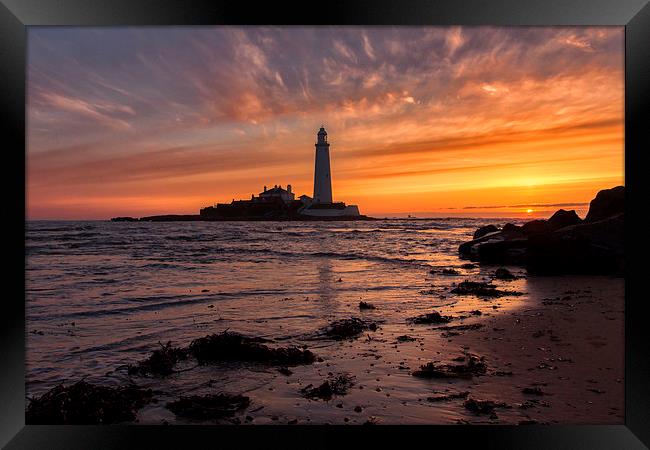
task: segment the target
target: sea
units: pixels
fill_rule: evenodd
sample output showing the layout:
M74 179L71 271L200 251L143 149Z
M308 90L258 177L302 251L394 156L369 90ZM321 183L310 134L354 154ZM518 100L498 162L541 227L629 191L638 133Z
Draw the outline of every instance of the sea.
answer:
M423 386L408 373L424 362L445 353L457 356L462 349L450 348L449 340L431 328L415 329L406 319L433 309L468 315L486 302L450 295L453 286L466 279L488 279L488 270L459 259L458 248L478 227L491 223L497 225L518 220L452 218L448 219L404 219L344 222L181 222L29 221L26 233L26 309L27 325L26 388L28 398L40 395L60 383L69 384L80 380L114 386L133 383L156 390L159 400L138 412L138 423L188 423L165 408L166 403L182 396L221 392L249 395L252 404L236 421L258 423L363 423L377 419L387 423L450 423L459 418L458 405L439 405L435 408L422 403ZM292 376L279 374L276 367L238 362L200 366L185 360L170 377L129 376L126 367L144 359L166 342L184 348L194 339L225 330L267 339L279 346L300 346L310 349L321 359L315 364L291 368ZM354 393L331 402L315 401L301 394L307 385L317 386L336 374L348 374L354 378ZM332 321L352 317L377 322L379 329L353 340L338 341L322 338L322 332ZM412 344L402 346L396 338L407 334L418 339ZM516 297L500 301L501 309L516 308ZM374 310L359 310L361 300L375 305ZM525 291L525 279L509 286ZM457 275L442 275L441 270L455 268ZM352 406L363 408L363 414L352 412Z

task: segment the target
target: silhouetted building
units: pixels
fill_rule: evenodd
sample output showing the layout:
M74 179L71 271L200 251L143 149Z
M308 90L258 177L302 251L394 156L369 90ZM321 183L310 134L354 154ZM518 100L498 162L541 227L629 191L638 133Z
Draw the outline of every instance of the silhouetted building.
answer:
M329 144L327 140L327 133L322 126L317 134L317 140L315 146L314 198L302 194L297 201L290 185L285 189L278 185L268 189L265 185L263 191L256 196L252 194L250 200L233 200L230 204L220 203L200 210L200 216L207 219L249 218L253 219L298 218L302 216L329 218L334 220L338 217L360 217L357 205L347 205L342 202L333 202L330 166Z
M329 144L327 141L327 133L322 126L317 134L315 157L314 186L313 200L314 204L326 203L327 204L332 203L332 191L329 150Z

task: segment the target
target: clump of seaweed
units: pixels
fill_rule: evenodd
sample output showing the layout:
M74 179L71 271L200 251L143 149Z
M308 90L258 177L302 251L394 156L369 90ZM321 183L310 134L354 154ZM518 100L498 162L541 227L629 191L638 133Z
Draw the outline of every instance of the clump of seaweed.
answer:
M26 412L25 419L27 424L108 424L130 422L136 419L136 412L151 400L153 395L150 389L143 389L133 385L122 386L116 388L91 384L82 380L67 386L61 384L55 387L40 397L30 399Z
M321 399L327 401L331 400L334 395L345 395L353 385L353 377L346 374L341 374L327 380L317 387L314 387L311 383L300 391L306 398L315 399Z
M480 357L470 353L465 353L464 355L455 359L461 364L437 364L430 362L421 366L419 370L414 371L412 375L416 377L425 378L471 378L475 376L486 374L487 366L484 361L484 357Z
M153 351L149 358L134 365L128 365L127 368L129 375L152 375L165 376L174 372L173 367L178 361L186 359L187 355L187 350L170 346L172 341L168 341L167 344L159 344L161 348Z
M437 402L448 401L458 399L465 399L469 395L469 391L461 391L463 392L458 392L445 395L439 395L427 397L427 401L432 402Z
M505 281L515 280L517 277L511 272L507 269L503 267L500 267L495 271L494 278L501 280L507 280Z
M353 318L337 320L331 323L324 329L324 334L330 338L340 340L357 337L366 330L376 331L377 326L374 322L368 323L359 318L351 317Z
M196 395L185 397L181 397L175 401L167 403L166 407L176 415L181 417L200 420L215 419L223 417L231 417L238 411L244 409L250 405L250 399L246 396L221 393L217 394L211 394L202 396Z
M437 310L432 312L421 315L411 318L407 319L408 322L416 324L435 324L448 323L452 320L452 316L442 316Z
M474 295L480 297L500 297L510 295L522 295L522 292L512 291L506 291L497 289L496 286L485 282L463 281L450 292L459 295Z
M496 407L503 408L508 408L508 404L501 402L495 402L491 400L479 400L472 398L468 398L464 403L464 407L475 414L480 415L493 415Z
M193 340L188 349L201 365L214 361L251 361L288 366L313 363L317 358L311 351L294 347L272 348L262 344L263 339L247 337L237 333L225 331L219 334L214 334Z
M533 387L526 387L522 389L522 393L532 395L542 396L547 395L549 395L540 388L541 387L535 386Z

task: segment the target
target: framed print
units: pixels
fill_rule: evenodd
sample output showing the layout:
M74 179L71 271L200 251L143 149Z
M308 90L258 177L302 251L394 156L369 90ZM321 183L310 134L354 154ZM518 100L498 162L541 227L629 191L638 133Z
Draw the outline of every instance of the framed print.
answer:
M2 444L10 448L170 447L211 444L320 446L362 438L368 445L399 443L414 437L440 445L498 448L648 448L647 330L641 261L644 151L647 147L649 7L644 1L552 2L332 2L315 12L278 5L249 5L232 2L69 2L4 1L2 8L3 116L8 127L7 222L13 231L8 268L12 292L5 302Z

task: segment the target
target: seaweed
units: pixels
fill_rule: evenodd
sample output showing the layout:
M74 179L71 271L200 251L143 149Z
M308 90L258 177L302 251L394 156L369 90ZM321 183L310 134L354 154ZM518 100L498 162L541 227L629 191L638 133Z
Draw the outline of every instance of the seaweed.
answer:
M165 376L174 372L173 367L179 361L187 358L187 349L176 348L171 346L171 341L168 341L166 345L159 342L161 348L153 351L149 358L134 365L128 365L127 368L129 375L145 375L149 374L154 375Z
M231 417L238 411L244 409L250 405L250 399L246 396L221 393L217 394L211 394L202 396L196 395L185 397L181 397L177 400L166 404L166 408L173 412L175 415L186 418L202 420L226 417Z
M503 408L508 408L507 404L503 402L495 402L491 400L479 400L472 398L468 398L464 403L464 407L475 414L480 415L493 415L496 407Z
M462 361L461 364L437 364L430 362L421 366L419 370L414 371L412 375L416 377L425 378L471 378L475 376L486 374L487 367L483 358L473 354L467 353L456 359Z
M436 311L432 312L421 315L411 318L407 319L408 322L416 324L433 324L448 323L452 320L452 316L443 316Z
M214 361L250 361L287 366L306 364L312 364L317 358L311 351L293 347L272 348L262 344L263 339L246 337L237 333L225 331L219 334L214 334L193 340L188 349L201 365Z
M462 391L464 392L450 393L452 394L443 395L439 395L427 397L427 401L431 402L435 402L448 401L456 399L465 399L469 395L469 391Z
M353 318L337 320L331 323L325 328L324 333L328 337L336 340L340 340L357 337L366 330L376 331L377 326L374 322L368 323L358 318L352 317Z
M359 309L362 310L373 310L377 308L373 305L373 304L362 301L360 301L359 305Z
M489 283L468 281L467 280L458 284L451 292L452 293L460 295L474 295L480 297L500 297L510 295L523 295L523 293L515 291L506 291L497 289L496 286Z
M341 374L328 380L327 380L317 387L313 387L311 383L300 391L306 398L313 399L320 399L328 401L332 399L333 396L338 395L345 395L353 385L353 377L346 374Z
M55 387L40 397L31 398L26 411L25 420L27 424L106 424L130 422L136 419L136 412L151 400L153 395L150 389L143 389L133 385L122 386L117 388L91 384L83 380L68 386L61 384Z

